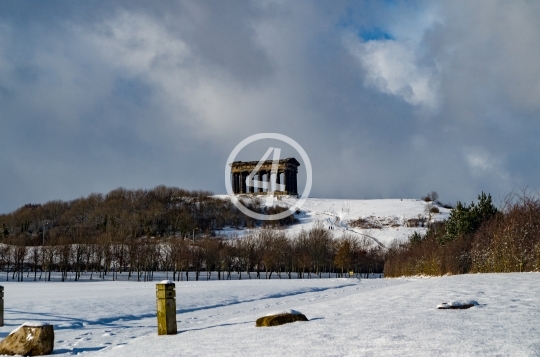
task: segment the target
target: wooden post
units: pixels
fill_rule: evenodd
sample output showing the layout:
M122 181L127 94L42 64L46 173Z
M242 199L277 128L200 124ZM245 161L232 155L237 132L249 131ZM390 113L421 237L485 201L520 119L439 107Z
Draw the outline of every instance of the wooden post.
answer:
M157 311L158 331L158 335L172 335L177 334L176 309L175 292L175 284L169 280L164 280L157 284L156 285L156 301Z
M4 287L2 286L0 286L0 326L4 326Z

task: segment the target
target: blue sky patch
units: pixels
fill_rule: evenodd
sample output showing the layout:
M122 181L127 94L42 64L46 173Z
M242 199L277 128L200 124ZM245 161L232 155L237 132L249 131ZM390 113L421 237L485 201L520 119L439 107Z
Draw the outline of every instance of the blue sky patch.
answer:
M395 38L389 33L379 28L376 27L374 28L360 31L359 34L363 41L382 40L395 40Z

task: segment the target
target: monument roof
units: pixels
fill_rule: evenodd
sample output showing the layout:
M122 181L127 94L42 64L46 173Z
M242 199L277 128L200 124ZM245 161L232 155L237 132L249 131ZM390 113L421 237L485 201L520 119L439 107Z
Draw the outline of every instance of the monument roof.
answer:
M260 161L245 161L247 162L239 161L235 161L230 164L230 165L234 167L235 166L255 166L260 163L258 162ZM298 167L298 166L302 165L294 158L288 158L284 159L280 159L277 164L290 164ZM274 160L266 160L263 162L263 166L264 165L272 164Z

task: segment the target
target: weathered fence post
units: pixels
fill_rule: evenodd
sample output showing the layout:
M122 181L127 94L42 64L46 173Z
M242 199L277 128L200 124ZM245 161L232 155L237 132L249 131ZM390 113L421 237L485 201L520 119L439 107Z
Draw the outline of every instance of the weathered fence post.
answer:
M4 326L4 287L2 286L0 286L0 326Z
M156 285L156 303L157 309L158 331L158 335L170 335L177 334L176 310L175 291L175 284L169 280L164 280L157 284Z

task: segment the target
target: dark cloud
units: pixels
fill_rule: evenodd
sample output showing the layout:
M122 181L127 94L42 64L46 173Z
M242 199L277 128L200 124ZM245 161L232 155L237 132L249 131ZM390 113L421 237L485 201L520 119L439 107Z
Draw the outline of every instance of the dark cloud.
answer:
M163 184L224 193L223 167L232 148L245 137L260 132L280 132L297 140L310 155L314 171L312 196L346 198L417 197L436 189L444 201L471 200L482 190L501 195L520 185L538 189L539 164L538 145L540 103L539 26L540 5L528 1L381 2L283 3L277 2L111 1L1 1L0 6L0 197L0 212L8 212L25 203L74 198L94 192L106 192L117 187L148 188ZM265 151L265 142L242 151L243 158L258 159Z

